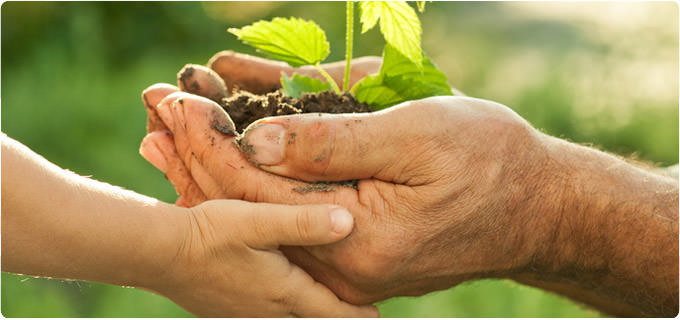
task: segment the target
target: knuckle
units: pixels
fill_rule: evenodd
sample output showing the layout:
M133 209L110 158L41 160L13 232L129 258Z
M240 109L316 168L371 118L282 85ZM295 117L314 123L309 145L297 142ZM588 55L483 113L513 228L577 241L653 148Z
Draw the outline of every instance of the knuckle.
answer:
M281 306L282 309L286 310L291 313L292 313L296 310L297 298L296 294L290 289L286 288L279 288L278 290L274 290L272 297L270 298L271 302L277 305Z
M250 237L253 241L257 241L261 239L266 239L271 238L270 230L267 227L268 223L265 221L263 221L262 215L257 212L250 212L247 217L243 217L248 222L242 227L247 228L246 234L252 235Z
M298 298L299 292L294 284L296 280L300 275L301 269L290 267L288 270L277 283L272 285L270 293L271 294L270 299L274 304L278 305L285 310L292 313L297 309Z
M294 159L304 159L304 161L298 161L293 164L303 172L325 175L336 152L337 145L336 140L336 127L333 122L326 119L327 115L318 116L314 115L315 119L304 124L302 132L297 134L299 142L295 144L295 152ZM302 177L308 179L309 177Z
M313 221L313 216L307 207L300 212L296 215L295 222L297 234L301 240L306 240L311 239L313 235L313 231L314 225Z
M177 101L177 100L187 96L187 93L179 91L178 91L170 93L166 96L160 101L159 106L170 106Z

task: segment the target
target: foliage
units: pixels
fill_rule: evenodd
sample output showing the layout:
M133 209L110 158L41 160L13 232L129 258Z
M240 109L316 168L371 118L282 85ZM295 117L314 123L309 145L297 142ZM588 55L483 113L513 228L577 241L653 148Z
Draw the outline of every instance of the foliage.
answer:
M321 80L303 76L295 73L291 79L284 72L281 79L282 89L283 93L287 95L292 97L297 98L303 93L310 93L323 91L330 90L331 86L326 82L321 81Z
M422 13L426 10L425 9L426 1L416 1L418 9L419 12Z
M324 60L329 54L329 45L324 32L316 23L292 17L288 19L284 18L274 18L271 22L267 21L259 21L253 24L240 29L234 28L229 28L228 31L234 34L241 40L248 44L253 46L275 59L284 61L292 66L297 67L303 65L314 65Z
M419 68L406 57L388 44L384 49L382 66L378 74L365 77L353 87L352 92L359 101L365 102L377 109L382 109L403 102L432 96L447 95L453 95L452 91L447 82L445 75L434 66L429 59L423 58L423 67Z
M414 10L404 1L365 1L360 2L361 14L362 34L373 28L379 20L380 22L380 30L388 44L392 46L420 68L422 65L421 33L422 33L420 22Z
M381 69L378 74L366 77L349 90L356 95L358 101L366 103L375 110L382 109L406 101L438 95L452 95L446 76L424 57L421 47L421 26L415 10L404 1L360 1L362 33L366 33L378 24L386 42ZM260 21L240 29L230 28L229 32L237 35L239 39L263 52L273 58L287 62L295 67L307 64L315 66L337 93L341 93L339 87L335 82L319 65L328 55L328 44L325 33L313 22L295 18L288 19L277 17L270 22ZM284 93L298 94L304 90L318 92L326 89L311 78L295 74L294 81L285 78L280 81L285 85ZM346 38L346 67L343 88L347 88L352 52L353 22L353 6L351 0L347 5ZM418 2L418 10L424 10L424 2ZM306 31L305 35L299 34Z
M225 37L224 27L262 18L300 13L303 18L315 18L333 44L344 39L343 21L343 2L298 2L270 3L266 11L246 13L256 5L230 2L155 2L111 4L92 2L4 2L1 12L2 52L1 131L25 144L58 166L171 203L178 197L173 188L157 170L138 155L138 148L145 131L145 111L139 93L152 82L175 82L176 73L186 62L205 63L212 54L227 47L253 55L255 50L242 44L234 37ZM502 102L545 133L580 143L591 143L605 150L626 156L635 151L642 160L668 165L678 162L677 29L677 9L674 3L534 3L530 4L445 2L431 2L421 19L427 22L423 43L437 43L427 52L458 89L471 96ZM184 317L191 316L166 298L141 290L86 282L36 278L2 273L1 313L7 317ZM377 303L384 317L591 317L597 313L554 294L502 280L482 280L419 297L401 297ZM592 15L578 16L604 9L624 13L626 8L649 13L613 26ZM355 56L381 55L382 35L374 29L361 36L361 45L355 45ZM549 19L535 11L522 11L526 6L537 7L561 18ZM342 50L334 50L327 58L330 62L344 59ZM583 21L597 21L599 37L592 37L592 24ZM648 68L653 76L640 66L669 66L668 68Z

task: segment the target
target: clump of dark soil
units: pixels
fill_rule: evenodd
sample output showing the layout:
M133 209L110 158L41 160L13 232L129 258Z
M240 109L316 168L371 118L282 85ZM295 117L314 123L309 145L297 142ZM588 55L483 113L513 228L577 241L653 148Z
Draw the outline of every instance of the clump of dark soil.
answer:
M349 92L339 95L332 91L326 91L314 94L303 94L297 99L285 95L278 90L264 95L255 95L246 91L236 91L230 97L222 98L220 104L234 122L237 132L242 133L247 126L259 119L272 116L307 113L360 113L371 112L370 108L364 103L359 103ZM317 182L294 188L293 191L303 194L311 192L334 192L336 187L357 189L357 179L348 181L328 182ZM240 145L241 149L253 146ZM244 153L255 152L254 150L248 150Z
M251 123L261 118L284 115L306 113L362 113L371 111L365 103L359 103L353 96L348 93L339 95L331 91L326 91L315 94L304 94L298 99L285 95L279 90L262 95L255 95L246 91L238 91L228 98L223 98L221 105L234 122L237 131L240 133Z

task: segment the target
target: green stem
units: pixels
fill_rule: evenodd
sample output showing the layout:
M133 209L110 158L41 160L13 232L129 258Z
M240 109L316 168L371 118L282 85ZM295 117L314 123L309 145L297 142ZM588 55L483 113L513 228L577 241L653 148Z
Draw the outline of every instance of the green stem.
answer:
M332 87L335 92L339 95L343 94L342 93L336 82L334 80L320 65L320 63L316 63L314 66L317 70L326 80Z
M354 5L353 1L347 1L346 8L346 53L345 55L346 65L343 84L343 91L347 91L349 86L352 54L353 46L353 29L354 23L353 21Z

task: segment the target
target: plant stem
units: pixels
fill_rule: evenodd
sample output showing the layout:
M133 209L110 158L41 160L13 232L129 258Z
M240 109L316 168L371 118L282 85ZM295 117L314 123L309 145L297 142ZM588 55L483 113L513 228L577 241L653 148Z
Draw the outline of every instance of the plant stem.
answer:
M316 63L314 66L317 70L326 80L332 87L335 92L339 95L343 94L342 93L336 82L334 80L320 65L320 63Z
M353 29L354 23L353 21L354 5L353 1L347 1L346 6L346 52L345 57L346 61L346 65L343 84L343 91L347 91L349 86L352 54L353 46Z

